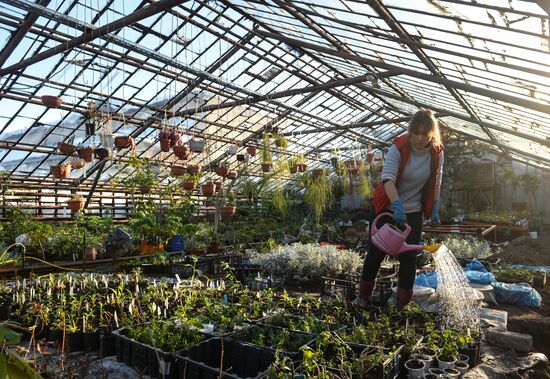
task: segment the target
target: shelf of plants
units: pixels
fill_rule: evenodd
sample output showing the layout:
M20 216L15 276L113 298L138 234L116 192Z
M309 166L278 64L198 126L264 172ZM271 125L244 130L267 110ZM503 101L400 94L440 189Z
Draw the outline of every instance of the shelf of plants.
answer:
M412 353L420 352L434 356L441 352L452 357L475 347L478 340L456 330L441 330L431 315L422 312L413 304L400 311L388 305L383 313L373 312L333 298L328 302L306 294L299 297L289 296L286 292L276 293L272 290L252 291L234 280L211 282L198 273L190 279L171 283L163 280L146 279L137 272L130 274L51 274L47 277L16 281L0 287L0 307L7 310L9 321L31 328L26 337L40 343L57 340L57 353L84 350L107 349L107 339L115 338L116 354L119 360L154 377L177 378L217 378L220 368L231 378L258 377L269 372L277 377L292 377L295 373L317 378L327 372L335 377L394 378L404 372L404 363ZM37 349L37 355L30 364L39 370L43 369L41 353ZM100 351L102 356L115 352ZM475 350L470 362L475 363Z

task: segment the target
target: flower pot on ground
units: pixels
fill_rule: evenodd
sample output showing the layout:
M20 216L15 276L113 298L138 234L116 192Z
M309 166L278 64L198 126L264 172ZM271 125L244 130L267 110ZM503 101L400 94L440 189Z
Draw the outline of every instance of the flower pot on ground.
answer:
M171 174L174 176L181 176L185 174L187 169L183 166L174 164L171 167Z
M261 170L265 173L270 172L272 171L273 167L271 163L262 163L261 166Z
M424 372L426 372L427 373L430 367L431 368L432 367L432 363L434 359L434 356L418 353L419 354L411 354L411 359L416 359L424 362L425 364Z
M70 155L74 154L76 151L77 147L76 145L64 142L59 142L58 144L58 148L59 152L63 154Z
M68 163L63 163L63 164L51 166L50 171L53 177L57 179L68 178L70 177L71 169L71 165Z
M412 360L408 360L405 364L406 369L407 368L408 373L408 377L411 379L423 379L425 371L426 364L424 361L416 359L410 359Z
M246 150L249 155L251 156L255 156L257 151L257 147L255 146L248 146Z
M94 247L88 247L86 248L85 249L85 257L86 261L92 261L96 260L97 252L96 248Z
M216 174L222 177L226 177L230 170L229 167L221 166L220 166L216 168L215 171Z
M445 373L442 369L436 368L430 368L429 370L429 374L436 375L436 377L441 378L441 377L445 377Z
M112 156L112 152L111 149L103 147L98 147L100 148L96 148L95 153L96 153L96 157L101 160L109 158Z
M94 148L90 147L82 147L77 149L77 153L79 157L83 159L87 162L89 163L93 161L93 154L95 150Z
M73 211L78 211L83 209L85 204L85 200L82 196L77 194L78 195L73 195L70 200L67 201L67 205L70 210Z
M215 181L214 183L215 187L215 191L218 192L220 192L223 188L223 182L219 181Z
M131 147L133 151L135 148L135 143L134 139L130 136L116 136L114 142L115 146L119 149L122 149L130 147Z
M438 368L444 370L442 369L449 368L454 368L455 364L457 360L456 358L448 357L437 356Z
M200 139L193 138L187 143L189 144L189 148L192 152L199 153L203 152L204 148L204 140Z
M215 192L215 184L213 183L206 183L201 186L202 194L205 196L213 196Z
M51 108L59 107L63 102L62 98L58 96L48 95L43 95L42 97L41 95L41 100L42 104L48 107L53 107Z
M460 371L459 371L454 368L446 368L444 369L443 370L448 378L459 378L460 376Z
M457 361L454 368L460 372L459 377L461 377L467 372L469 368L469 364L467 362L463 361Z
M188 165L187 170L188 173L192 175L193 175L197 174L201 172L201 168L203 168L199 165Z
M181 145L177 145L179 146L174 146L173 149L174 155L181 159L186 160L189 158L191 151L187 146Z

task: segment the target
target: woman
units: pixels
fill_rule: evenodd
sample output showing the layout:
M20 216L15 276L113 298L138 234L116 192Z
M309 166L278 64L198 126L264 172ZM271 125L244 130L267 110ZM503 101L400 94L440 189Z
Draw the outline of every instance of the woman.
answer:
M405 223L410 225L411 231L406 241L409 244L419 244L421 236L423 216L431 219L432 224L439 224L439 205L443 160L443 147L438 123L432 111L423 109L415 113L409 122L408 133L394 139L387 155L381 176L381 181L375 189L374 200L375 215L385 212L392 212L394 224L401 225ZM415 280L417 251L409 251L396 256L400 262L396 304L403 307L411 301L413 293L413 285ZM359 287L359 297L365 305L370 304L376 277L385 254L371 243L370 248L364 261L363 270Z

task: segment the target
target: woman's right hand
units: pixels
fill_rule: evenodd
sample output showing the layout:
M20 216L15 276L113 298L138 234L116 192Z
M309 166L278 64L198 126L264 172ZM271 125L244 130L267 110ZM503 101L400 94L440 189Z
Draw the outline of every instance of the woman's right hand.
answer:
M401 225L407 223L407 220L405 211L402 203L399 199L392 202L393 212L393 220L394 220L396 224Z

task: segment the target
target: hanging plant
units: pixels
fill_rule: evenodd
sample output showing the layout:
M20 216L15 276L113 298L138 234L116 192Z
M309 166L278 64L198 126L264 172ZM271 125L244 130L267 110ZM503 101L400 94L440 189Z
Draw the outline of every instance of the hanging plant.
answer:
M309 177L306 181L306 190L304 196L304 200L313 210L317 224L318 225L323 214L330 205L331 197L332 193L331 188L331 184L326 175L322 175L315 178Z
M67 201L67 205L70 210L73 211L78 211L83 209L85 204L85 200L84 200L83 196L82 196L78 194L75 194L71 196L70 200Z
M267 134L265 134L262 139L261 152L260 150L261 158L261 167L263 172L268 172L272 171L272 155L270 143L271 143L270 136Z
M55 108L61 106L62 103L63 105L63 101L61 97L57 96L47 95L45 95L41 96L41 103L47 107Z
M177 145L173 147L174 156L175 155L181 159L186 160L189 158L191 151L187 146L183 145Z
M136 146L133 137L129 136L116 136L114 140L115 145L118 149L122 149L130 147L134 150L135 150Z
M76 145L64 142L58 142L58 149L60 153L67 155L73 155L76 151L77 147Z
M59 165L55 165L50 167L50 171L53 177L59 179L64 178L68 178L70 177L71 169L71 165L68 163L63 163Z
M255 146L248 146L247 149L247 153L251 156L255 156L257 151L257 147Z

